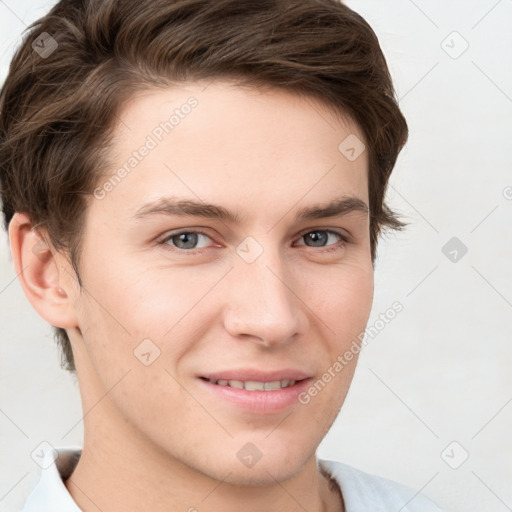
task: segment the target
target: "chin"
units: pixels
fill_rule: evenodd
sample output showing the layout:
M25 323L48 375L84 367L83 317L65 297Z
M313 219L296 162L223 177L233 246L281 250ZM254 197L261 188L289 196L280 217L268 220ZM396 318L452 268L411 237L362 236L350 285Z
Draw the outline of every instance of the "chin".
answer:
M305 453L304 449L294 450L289 447L285 450L267 448L265 452L256 452L255 445L248 443L236 453L235 457L222 460L217 459L217 463L209 467L209 476L233 485L250 486L261 486L274 485L278 482L285 482L298 474L315 453Z

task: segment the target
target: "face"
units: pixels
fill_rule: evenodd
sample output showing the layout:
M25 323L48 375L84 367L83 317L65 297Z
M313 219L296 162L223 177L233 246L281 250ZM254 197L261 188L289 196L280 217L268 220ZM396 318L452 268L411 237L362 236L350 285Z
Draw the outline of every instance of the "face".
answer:
M373 274L369 239L367 157L364 151L357 159L338 146L364 138L357 126L336 116L323 104L280 91L259 92L222 82L146 92L133 99L122 111L111 152L111 170L89 200L80 269L84 289L76 294L77 329L70 331L85 409L92 408L102 395L106 397L85 418L86 435L93 427L116 440L217 479L238 483L266 483L291 477L314 455L315 450L335 419L347 393L357 359L354 342L366 326L373 296ZM352 359L343 355L352 350Z

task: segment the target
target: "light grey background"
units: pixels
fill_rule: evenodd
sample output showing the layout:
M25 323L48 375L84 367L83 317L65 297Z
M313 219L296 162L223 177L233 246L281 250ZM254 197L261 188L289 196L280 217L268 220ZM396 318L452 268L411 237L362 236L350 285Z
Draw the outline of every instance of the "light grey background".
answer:
M403 234L388 236L380 245L376 274L376 294L370 325L382 325L375 322L397 300L404 309L365 346L350 394L335 425L319 448L319 457L343 461L366 471L396 480L428 495L443 508L455 512L512 511L512 339L512 243L510 233L512 213L512 0L416 0L352 0L347 3L367 19L378 35L392 71L401 105L411 127L410 141L401 156L391 182L389 201L411 224ZM48 326L31 309L15 277L4 233L0 238L1 393L0 398L0 511L16 510L38 478L39 469L29 455L44 440L55 446L81 445L82 425L78 391L74 379L59 368L57 352ZM10 58L25 26L44 13L53 2L0 0L0 76L4 79ZM455 236L457 245L443 248ZM469 249L462 258L461 242Z

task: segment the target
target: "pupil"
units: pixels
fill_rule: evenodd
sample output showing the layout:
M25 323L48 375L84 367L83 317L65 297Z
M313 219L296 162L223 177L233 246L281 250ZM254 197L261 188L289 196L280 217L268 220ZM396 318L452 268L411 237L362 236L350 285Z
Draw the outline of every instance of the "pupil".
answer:
M192 248L197 244L197 241L198 235L194 233L182 233L178 235L177 236L177 237L179 241L180 242L176 244L179 248L187 249Z
M327 240L327 234L324 232L312 232L307 235L307 236L310 241L313 242L313 246L324 246Z

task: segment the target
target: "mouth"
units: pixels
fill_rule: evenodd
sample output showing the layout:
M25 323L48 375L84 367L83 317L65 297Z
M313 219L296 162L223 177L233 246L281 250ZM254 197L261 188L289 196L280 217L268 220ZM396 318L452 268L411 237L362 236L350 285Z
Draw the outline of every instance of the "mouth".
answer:
M208 397L215 402L236 410L264 415L276 414L299 404L299 396L310 384L312 378L304 373L294 371L269 373L240 371L206 376L199 376L198 380Z

